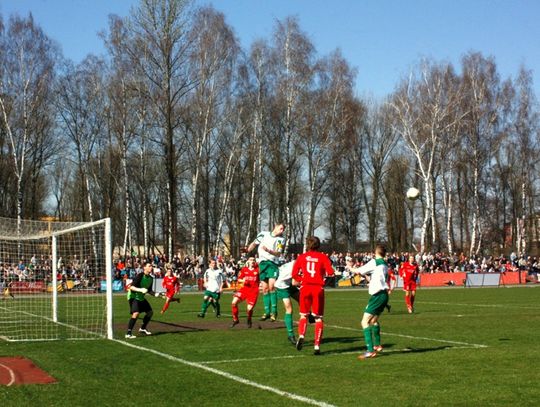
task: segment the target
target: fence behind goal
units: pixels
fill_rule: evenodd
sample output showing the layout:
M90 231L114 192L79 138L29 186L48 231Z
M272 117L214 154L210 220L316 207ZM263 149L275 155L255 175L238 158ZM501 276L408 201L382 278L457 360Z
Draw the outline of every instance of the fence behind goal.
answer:
M0 218L0 286L2 294L0 301L0 338L10 341L35 341L39 340L112 338L112 293L111 272L112 268L110 218L90 223L32 221L24 220L18 223L16 219ZM100 288L101 280L107 280L107 289L103 292Z

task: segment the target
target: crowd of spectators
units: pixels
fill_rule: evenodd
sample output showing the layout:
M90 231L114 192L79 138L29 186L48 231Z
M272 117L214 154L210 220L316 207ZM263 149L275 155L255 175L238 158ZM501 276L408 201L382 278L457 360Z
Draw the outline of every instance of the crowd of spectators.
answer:
M46 285L52 282L52 276L53 264L52 257L43 255L39 256L35 255L28 259L22 258L16 262L5 259L0 264L0 287L7 287L10 283L17 282L32 282L41 281ZM59 257L57 261L57 282L67 289L67 282L70 281L70 288L78 289L85 288L96 290L99 285L99 281L101 277L99 272L95 270L89 258L81 259L75 255L65 258Z
M408 255L414 255L420 273L454 273L458 272L477 273L488 273L518 271L526 271L536 282L540 269L540 260L536 257L524 255L519 257L516 253L512 253L508 256L474 256L468 257L462 253L449 255L441 252L433 253L404 253L392 253L388 254L387 259L390 268L397 270L400 264L408 259ZM338 272L342 272L345 278L347 276L346 265L349 260L357 267L362 265L371 259L372 253L339 253L333 252L330 256Z
M131 279L142 270L143 265L147 262L151 262L154 266L152 274L154 278L160 278L164 276L166 268L171 268L174 275L185 284L199 284L208 265L208 261L203 255L193 256L174 256L170 263L165 255L154 255L149 257L129 256L116 258L114 262L114 279L126 281L127 279ZM216 256L217 266L221 269L225 276L228 285L234 285L239 271L243 265L245 259L236 260L232 258L225 259L220 256Z
M475 256L469 257L463 254L456 254L450 255L438 252L434 253L414 254L420 273L438 273L442 272L451 273L457 272L484 273L515 271L528 271L528 274L536 276L540 271L540 261L537 257L527 256L517 256L514 252L508 256ZM143 261L152 261L154 265L154 276L161 277L164 273L164 268L169 266L173 268L173 273L182 281L195 282L201 278L207 266L207 260L203 255L182 258L175 256L172 262L168 262L166 256L155 256L149 258L129 257L115 261L115 278L120 279L132 278L136 273L142 270ZM366 252L353 252L340 253L333 251L329 256L335 268L338 278L349 278L346 266L349 261L357 268L371 259L372 253ZM246 260L245 255L238 259L230 258L225 259L220 256L216 256L217 263L225 275L228 285L234 284L238 273ZM409 252L391 253L386 257L390 267L397 270L400 264L408 259ZM283 262L294 260L296 255L292 254L283 259Z
M508 256L475 256L469 257L463 254L456 254L450 255L443 253L404 253L391 253L386 257L390 267L397 268L402 262L406 261L409 255L413 255L421 273L456 272L469 272L473 273L514 271L523 270L536 272L540 271L540 262L537 257L527 256L517 256L514 252ZM329 256L337 267L345 267L346 261L353 261L356 265L360 265L370 260L372 255L371 253L339 253L334 252Z
M486 273L516 271L527 271L532 281L537 281L540 270L540 259L532 256L519 256L512 252L509 256L475 256L469 257L463 254L427 253L414 254L420 273L460 272L479 273ZM163 255L153 255L148 257L134 256L115 256L113 262L113 279L125 281L132 278L141 271L145 262L150 261L154 265L153 276L159 278L164 276L166 267L172 268L173 274L186 284L199 284L207 266L207 259L203 255L182 257L177 255L170 261ZM14 281L43 281L47 284L51 282L52 260L49 256L33 256L29 259L22 258L18 262L8 261L0 261L0 288ZM90 259L80 259L75 255L68 258L58 258L57 280L65 285L71 280L70 288L97 288L103 276L93 270ZM371 259L372 253L365 252L347 253L332 251L329 256L335 268L338 279L350 279L346 267L349 261L357 268ZM238 274L246 259L244 255L238 259L216 256L218 267L222 269L228 286L235 286ZM409 253L390 253L387 258L390 267L398 270L400 264L408 259ZM284 257L283 262L294 260L295 254Z

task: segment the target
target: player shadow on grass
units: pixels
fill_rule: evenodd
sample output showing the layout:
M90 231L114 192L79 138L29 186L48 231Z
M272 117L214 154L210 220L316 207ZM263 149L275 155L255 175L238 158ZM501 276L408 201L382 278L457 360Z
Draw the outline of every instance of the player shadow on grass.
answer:
M152 320L149 328L153 334L150 336L158 336L167 334L171 334L188 333L209 331L210 329L203 327L199 327L194 324L193 325L172 323L158 320ZM125 330L127 326L120 324L114 328L120 330ZM138 329L136 328L133 332L137 333Z
M453 346L445 345L441 346L437 346L433 348L409 348L392 350L388 349L390 347L385 345L386 354L384 350L383 352L377 354L377 357L383 356L400 355L404 355L408 353L419 353L434 352L453 348Z
M419 353L423 353L436 351L445 350L453 348L453 346L449 345L441 345L441 346L425 348L409 348L392 350L390 353L384 353L384 351L379 355L384 356L388 356L391 354L398 354ZM389 348L385 345L385 349Z
M444 345L435 347L423 348L418 348L392 349L397 345L390 343L384 343L384 350L377 355L382 356L388 356L394 354L421 353L444 350L454 348L450 345ZM329 355L336 354L359 353L365 351L365 345L363 342L359 342L357 337L352 341L347 341L350 343L357 341L359 344L359 346L330 350L324 350L323 353ZM338 337L338 340L333 342L341 342ZM325 338L324 343L328 342Z
M354 346L345 348L326 350L326 347L323 351L323 354L332 355L359 353L365 351L365 344L359 341L356 337L355 340L348 343L358 342L357 346ZM388 351L396 344L385 344L384 349ZM326 338L323 343L327 343Z
M166 327L161 333L166 334L164 333L179 332L200 332L209 331L208 327L204 326L199 326L195 323L181 324L170 322L163 321L159 320L153 320L152 323L159 324ZM158 328L156 326L156 331Z
M324 337L323 342L324 343L351 343L359 341L360 336L352 336L350 337Z

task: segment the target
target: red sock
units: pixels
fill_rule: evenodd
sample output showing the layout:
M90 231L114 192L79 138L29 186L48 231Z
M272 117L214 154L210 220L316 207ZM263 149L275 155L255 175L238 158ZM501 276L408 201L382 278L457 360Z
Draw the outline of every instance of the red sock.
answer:
M314 345L319 347L322 336L324 325L322 320L318 321L316 321L315 326L315 332Z
M414 295L411 295L410 298L411 307L414 305L415 297Z
M170 303L168 302L170 301L166 301L161 311L161 312L165 312L168 308Z
M253 311L253 309L249 309L248 311L247 309L247 317L248 319L252 319Z
M301 336L305 336L306 329L307 325L307 318L304 316L302 316L299 321L298 324L298 335Z
M232 306L232 310L233 320L235 320L235 321L239 319L239 310L237 305L235 304L233 305Z
M411 306L410 296L405 296L405 301L408 308L412 307Z

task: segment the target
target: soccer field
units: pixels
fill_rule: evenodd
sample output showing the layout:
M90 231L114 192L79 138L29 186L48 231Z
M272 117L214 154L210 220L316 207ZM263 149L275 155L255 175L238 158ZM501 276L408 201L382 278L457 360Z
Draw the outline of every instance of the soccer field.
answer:
M532 287L418 289L415 314L407 314L401 290L391 295L392 311L381 316L383 353L374 359L359 361L356 357L365 346L359 322L368 297L367 290L356 289L327 291L325 330L320 357L312 354L313 325L308 326L305 348L299 352L288 341L283 322L255 322L252 330L245 327L245 303L241 303L241 324L230 330L230 293L222 295L222 318L217 319L210 309L204 321L197 318L202 297L201 293L181 293L182 303L173 303L165 315L158 314L164 300L150 297L155 312L154 320L149 326L153 336L124 340L124 328L129 318L126 296L114 296L116 340L66 341L19 343L0 342L0 356L25 356L58 380L56 384L0 387L0 406L126 406L130 405L171 406L294 406L298 405L341 406L376 405L423 406L536 405L540 399L539 347L540 319L538 308L540 289ZM260 299L254 315L261 315L262 303Z

